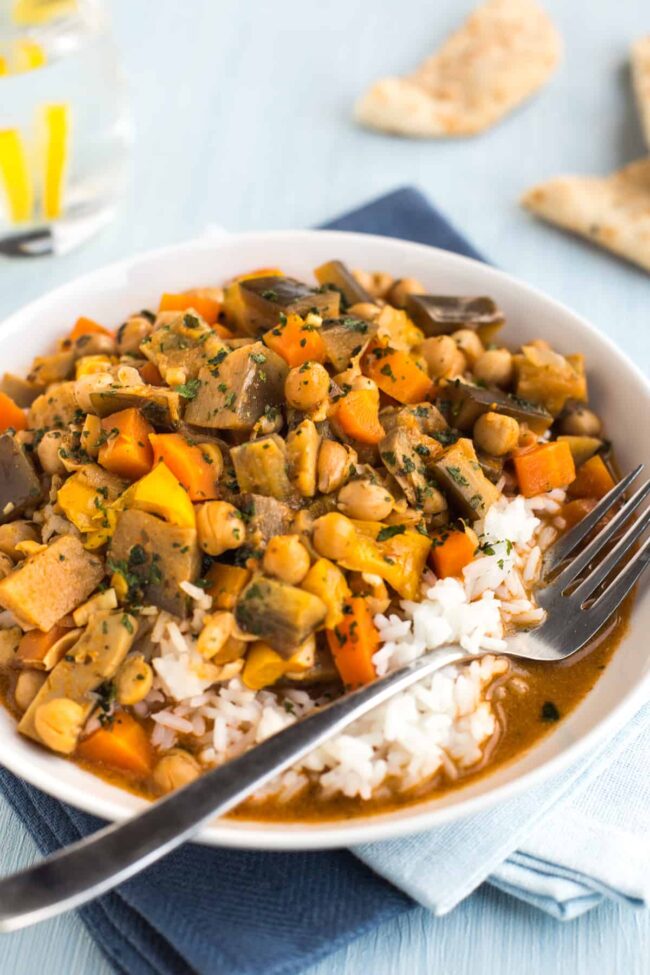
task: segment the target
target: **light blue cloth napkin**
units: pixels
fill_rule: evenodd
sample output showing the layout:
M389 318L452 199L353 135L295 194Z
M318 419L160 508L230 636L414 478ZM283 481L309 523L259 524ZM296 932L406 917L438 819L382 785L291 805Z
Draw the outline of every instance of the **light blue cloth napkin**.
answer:
M564 921L575 918L608 898L623 900L636 907L650 905L650 704L646 705L616 736L558 776L503 804L424 834L354 848L354 852L369 866L437 915L448 913L484 881Z

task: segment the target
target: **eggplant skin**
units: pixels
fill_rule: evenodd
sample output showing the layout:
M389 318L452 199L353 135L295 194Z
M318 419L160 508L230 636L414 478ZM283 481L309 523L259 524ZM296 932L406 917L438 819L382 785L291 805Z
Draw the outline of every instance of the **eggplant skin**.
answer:
M504 315L493 299L483 296L475 297L442 296L426 295L408 295L406 308L407 312L416 325L428 336L448 334L462 328L489 329L492 335L504 324Z
M363 303L373 303L373 298L367 290L358 282L345 264L339 260L331 260L315 269L314 274L321 286L329 286L341 293L347 307Z
M288 658L296 647L300 644L324 622L326 614L326 604L317 596L278 580L260 575L253 578L240 595L235 610L235 617L241 629L265 641L280 654Z
M7 433L0 436L0 524L12 520L28 507L36 504L42 496L41 485L33 464L22 446L16 443L12 435Z
M228 318L232 319L238 328L251 335L257 335L277 325L281 314L286 315L295 314L303 317L312 312L323 318L338 316L340 309L340 292L330 290L318 291L293 278L282 276L269 276L245 280L229 286L226 292L224 309Z

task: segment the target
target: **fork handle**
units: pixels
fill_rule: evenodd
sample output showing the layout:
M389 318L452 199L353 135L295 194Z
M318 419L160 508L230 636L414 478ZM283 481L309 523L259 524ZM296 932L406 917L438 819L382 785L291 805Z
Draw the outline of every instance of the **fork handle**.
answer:
M373 683L343 697L284 729L242 755L214 769L123 823L110 825L56 853L23 871L0 880L0 931L10 931L36 923L83 904L107 891L141 871L186 841L208 820L233 808L246 797L362 715L429 674L467 657L467 653L456 646L440 649Z

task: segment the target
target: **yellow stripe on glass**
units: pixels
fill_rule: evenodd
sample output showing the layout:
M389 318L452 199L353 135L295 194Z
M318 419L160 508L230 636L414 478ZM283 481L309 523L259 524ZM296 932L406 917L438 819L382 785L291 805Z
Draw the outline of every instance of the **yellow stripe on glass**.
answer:
M45 136L44 143L44 170L42 200L43 217L47 220L54 220L61 216L64 200L65 183L70 151L71 125L71 113L69 104L49 104L44 109Z
M0 55L0 76L8 74L8 67L6 59Z
M16 73L24 73L42 67L46 64L46 55L42 46L37 42L27 38L18 39L14 44L14 69Z
M15 0L11 14L13 22L23 26L32 26L46 23L54 18L74 13L78 6L78 0Z
M33 206L33 186L23 141L19 132L15 129L0 130L0 181L3 186L10 220L17 223L27 221L31 218Z

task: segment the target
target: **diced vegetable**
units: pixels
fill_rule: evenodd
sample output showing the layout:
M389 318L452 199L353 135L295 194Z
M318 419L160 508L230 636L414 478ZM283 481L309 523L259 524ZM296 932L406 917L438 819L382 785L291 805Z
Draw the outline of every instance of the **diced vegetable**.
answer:
M442 456L433 464L436 476L442 488L453 500L460 510L461 514L473 520L483 518L489 508L500 497L500 492L486 477L477 459L472 441L461 437L456 443L447 448Z
M284 502L273 497L250 493L235 496L232 500L242 513L247 525L247 540L252 549L257 550L275 536L286 533L293 517L293 510Z
M211 429L248 430L268 411L280 406L284 400L284 384L288 370L287 364L280 356L259 341L236 349L225 356L218 355L209 367L204 367L199 374L200 386L196 396L188 402L185 414L185 421L190 424Z
M344 263L338 260L332 260L321 265L314 270L314 275L321 286L330 286L342 295L346 304L350 306L355 304L372 302L372 297L366 289L362 287Z
M26 429L27 425L27 419L25 414L21 408L5 393L0 391L0 432L3 432L10 428L16 431Z
M254 644L248 652L241 678L245 686L252 690L258 690L276 683L285 673L288 660L266 643L259 641Z
M286 443L276 433L232 448L231 457L239 486L242 491L275 497L282 500L288 498L293 492L287 473Z
M580 522L585 516L591 512L598 502L598 498L577 498L564 504L561 510L561 516L565 522L565 531L568 531Z
M188 597L180 587L181 583L195 580L199 575L201 563L196 530L192 527L168 524L143 511L127 510L119 514L108 554L108 564L114 575L113 583L127 601L151 603L176 615L185 616L188 606Z
M199 371L213 359L224 353L226 349L222 340L204 319L190 312L180 313L171 321L164 321L156 325L140 345L141 352L155 365L166 382L173 387L178 387L182 395L193 394Z
M575 478L575 467L569 445L560 441L541 445L528 452L514 457L514 465L520 489L524 497L532 497L554 489L567 487Z
M229 611L233 609L240 594L251 578L251 573L246 569L237 566L214 562L206 574L208 585L205 590L207 594L211 596L213 601L213 608Z
M178 427L180 420L180 393L171 389L144 385L101 389L90 394L90 400L94 411L102 418L129 408L138 409L147 421L157 428L167 430L173 430Z
M402 404L414 404L424 401L433 394L435 387L428 375L419 365L416 359L409 353L393 349L388 346L375 345L365 354L363 362L363 372L373 380L382 391Z
M225 294L224 309L229 320L233 320L241 330L251 335L256 335L277 325L280 320L280 315L298 315L303 317L312 311L323 318L335 317L339 314L340 294L334 291L318 291L293 278L285 276L268 276L242 279L226 288Z
M346 687L353 689L372 682L377 675L372 659L379 648L379 633L372 619L366 599L362 597L350 597L344 605L342 621L332 629L328 629L327 634L328 642L337 668Z
M352 521L356 534L355 541L338 561L341 567L353 571L378 575L394 588L403 599L414 599L418 596L421 578L431 546L431 539L403 525L389 525L368 521Z
M61 429L78 418L79 408L75 395L75 382L62 382L62 383L49 389L34 400L28 412L28 428L33 429L47 429L52 428Z
M468 297L421 295L412 294L407 297L406 310L418 327L428 336L450 334L460 329L472 328L477 330L482 340L486 343L493 341L495 335L504 323L504 314L490 297Z
M326 349L321 334L321 329L311 324L307 324L300 316L293 314L287 317L285 321L276 325L271 329L264 333L263 340L267 347L279 355L292 368L300 365L308 361L323 363L326 358Z
M184 437L177 433L163 434L149 433L149 440L153 449L153 465L162 460L189 494L190 499L194 502L216 499L218 495L217 483L223 468L223 461L218 447L211 445L190 444Z
M485 412L498 412L512 417L521 423L525 422L532 431L539 435L545 432L552 424L553 418L549 412L541 406L527 402L495 389L487 389L458 380L445 383L439 394L438 405L446 413L452 426L467 432L472 429L477 419Z
M37 503L41 496L41 485L31 460L22 446L16 442L11 434L0 434L0 524L17 516L28 507Z
M95 588L104 576L104 567L100 559L86 551L77 537L70 535L64 535L57 538L44 549L26 559L19 568L0 581L0 605L11 612L26 628L33 627L48 631L64 616L85 600Z
M96 334L106 335L112 337L113 333L93 320L83 316L78 318L74 326L69 335L69 340L74 341L83 335Z
M316 494L317 482L317 466L321 437L312 419L305 419L288 434L286 442L288 476L295 490L304 498L311 498Z
M30 372L27 378L32 383L45 386L55 382L61 382L71 377L74 371L75 353L74 349L65 348L60 351L46 356L38 356L34 358Z
M350 590L343 572L331 561L321 557L314 563L301 583L301 587L321 599L327 607L327 614L325 620L325 628L332 629L342 620L344 602L350 595Z
M280 654L288 658L296 647L300 644L324 622L327 610L325 603L318 597L308 592L275 579L259 575L255 577L242 592L236 604L235 613L237 623L243 631L254 635L265 641Z
M159 312L170 311L186 312L193 309L210 325L214 325L217 321L222 307L222 302L202 292L202 288L179 293L163 293L160 300Z
M352 359L362 353L366 345L377 334L377 325L352 316L345 316L337 319L326 319L319 330L319 334L325 350L325 355L336 371L341 372L349 366Z
M109 768L131 773L140 778L146 778L151 772L153 765L153 751L146 731L136 719L126 712L120 710L110 722L81 741L77 746L76 757Z
M558 416L562 411L568 399L587 401L587 386L584 365L584 356L578 355L565 357L550 349L540 348L535 345L524 345L521 354L514 357L517 379L516 391L518 396L530 402L543 405L553 416Z
M449 529L438 533L434 536L430 559L434 571L439 578L459 576L465 566L472 562L477 548L477 539L474 531Z
M379 402L376 391L368 389L353 389L337 401L332 409L331 418L338 425L345 436L362 443L371 444L379 443L386 434L379 419Z
M119 509L128 508L147 512L158 516L171 524L187 528L196 528L196 520L193 507L187 492L164 462L160 461L150 472L130 487L121 497L118 504Z
M134 408L129 408L104 418L101 423L106 441L100 447L98 458L99 464L108 470L130 481L139 479L150 471L153 463L153 452L148 436L153 433L153 427L143 416L140 411Z
M43 392L43 385L34 383L13 374L5 372L0 383L0 390L12 399L17 406L24 409L30 407L38 395Z
M118 493L110 482L96 483L94 478L88 477L93 465L87 465L68 478L57 492L57 503L70 522L82 533L94 533L88 547L95 548L103 544L112 533L115 522L115 513L110 505L116 498Z
M380 457L385 467L397 481L411 504L420 507L428 514L436 514L445 509L446 503L436 486L433 474L433 462L444 450L438 442L420 433L420 429L398 425L380 442L379 449Z
M164 386L164 381L158 369L153 362L147 361L143 364L138 366L138 370L143 382L147 385L154 386Z
M600 499L615 486L615 481L600 455L595 455L580 466L568 487L568 495L573 498L593 498Z
M565 442L569 445L576 467L578 467L584 463L598 451L603 445L603 441L596 437L580 435L562 435L557 438L558 442Z
M74 644L81 634L82 630L56 625L46 632L35 629L23 634L16 656L16 661L23 666L36 669L49 671L57 664L68 648Z

